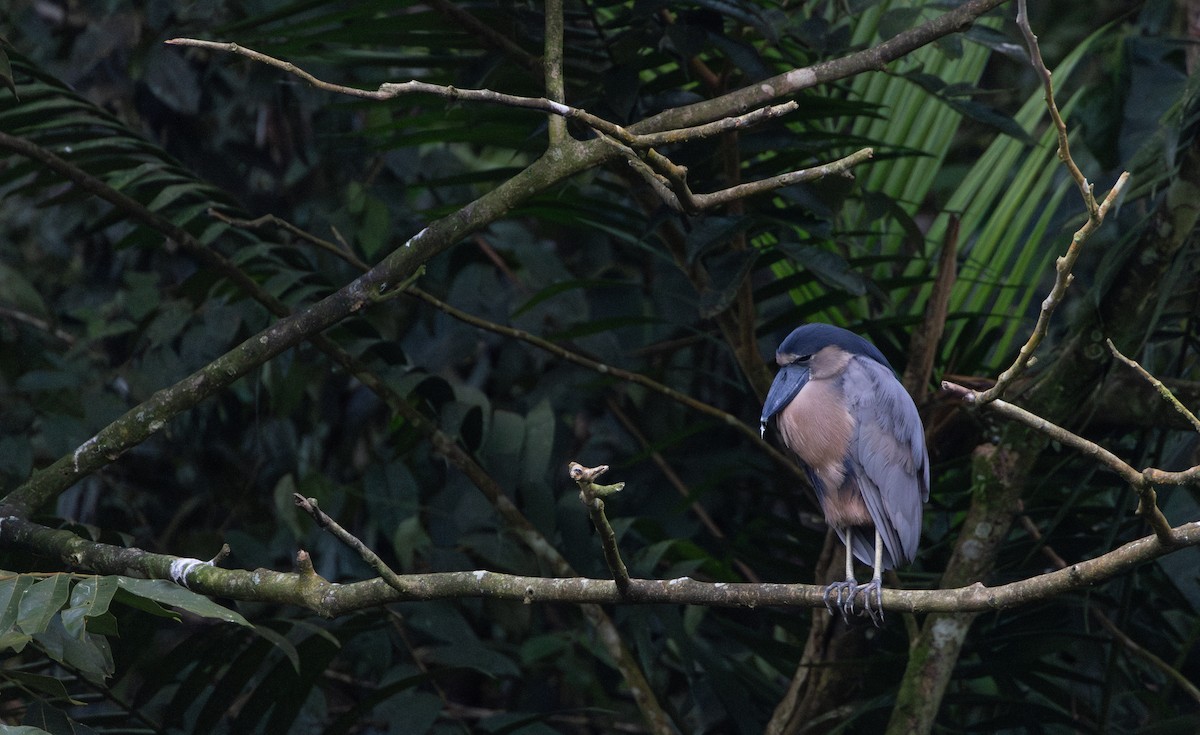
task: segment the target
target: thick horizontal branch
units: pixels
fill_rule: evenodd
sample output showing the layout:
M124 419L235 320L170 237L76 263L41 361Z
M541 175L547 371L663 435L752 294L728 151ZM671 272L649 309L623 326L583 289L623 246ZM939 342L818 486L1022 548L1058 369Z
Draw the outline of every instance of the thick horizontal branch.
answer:
M824 607L824 587L806 584L703 582L686 577L660 580L632 579L623 595L613 580L519 576L485 570L399 575L399 590L381 579L343 584L328 582L314 573L304 551L299 555L300 572L222 569L208 563L89 541L67 531L47 528L13 516L0 518L0 545L60 558L71 567L95 573L137 575L174 581L196 592L242 601L254 601L301 606L329 618L394 602L479 597L519 601L585 604L683 604L728 607ZM1200 546L1200 521L1172 528L1173 546L1162 543L1156 535L1138 539L1097 558L1028 579L993 587L978 584L948 590L882 590L883 609L898 612L974 612L1017 607L1102 583L1183 546Z

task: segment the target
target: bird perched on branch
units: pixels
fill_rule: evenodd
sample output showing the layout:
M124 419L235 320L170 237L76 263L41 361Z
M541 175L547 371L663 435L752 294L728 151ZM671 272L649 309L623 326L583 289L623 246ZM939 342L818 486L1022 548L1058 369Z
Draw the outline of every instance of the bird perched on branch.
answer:
M783 444L800 460L815 491L826 520L846 545L846 579L827 586L824 599L831 612L839 608L844 617L858 613L857 594L863 593L862 609L878 625L882 620L882 572L909 562L916 553L922 526L922 505L929 493L929 465L922 424L914 403L879 350L863 338L847 330L825 324L807 324L796 329L780 344L775 357L780 367L768 394L760 417L763 434L772 421ZM872 581L859 587L853 572L853 557L873 567Z

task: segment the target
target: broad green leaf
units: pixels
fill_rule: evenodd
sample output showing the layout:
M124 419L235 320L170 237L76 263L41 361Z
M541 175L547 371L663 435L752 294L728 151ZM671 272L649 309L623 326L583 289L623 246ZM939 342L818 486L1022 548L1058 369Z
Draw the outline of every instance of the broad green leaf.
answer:
M97 617L106 613L118 587L116 578L111 576L84 579L76 583L71 593L69 606L62 613L62 622L67 631L77 637L81 637L85 631L87 618Z
M491 677L514 677L520 675L520 670L510 658L477 642L462 641L456 644L438 647L431 652L432 658L443 665L470 668Z
M79 671L94 680L109 676L115 671L111 649L106 638L88 632L78 638L66 630L60 617L53 617L44 630L33 635L34 642L50 657Z
M253 627L256 634L273 644L276 648L282 652L291 664L294 671L299 675L301 668L301 664L300 655L296 648L287 637L266 626L260 625L254 625Z
M416 554L429 546L431 540L418 515L414 515L406 518L398 523L392 537L392 548L400 560L402 569L412 569Z
M241 614L219 605L208 598L165 580L155 580L139 579L121 576L116 578L120 589L136 597L177 608L199 616L235 623L247 627L253 627Z
M294 495L297 491L297 485L293 474L288 473L281 476L276 483L272 495L278 520L282 521L292 533L293 537L298 539L304 538L307 532L307 527L300 520L301 515L296 506Z
M85 704L71 698L70 694L60 678L38 674L13 668L6 669L0 669L0 679L8 680L19 683L23 687L40 692L52 699L66 701L73 705L80 705Z
M198 186L198 182L192 181L168 186L160 190L154 198L146 207L152 211L159 211L164 209L180 198L193 193L197 193Z
M11 650L19 653L33 638L29 635L11 629L0 634L0 651L4 651Z
M373 197L369 197L366 202L358 235L358 240L364 256L369 260L374 260L388 242L390 234L390 215L386 204Z
M119 635L119 627L117 617L110 611L97 616L84 618L84 623L86 631L93 634L110 637L115 637Z
M46 320L49 316L49 312L43 299L37 288L31 283L19 271L0 261L0 303L13 307L34 317Z
M520 482L526 486L547 484L551 469L557 420L553 408L548 400L542 400L525 416L523 444L521 450L521 471Z
M32 585L21 599L16 625L26 634L35 635L45 630L52 619L67 601L70 589L70 577L66 574L55 574Z
M568 637L562 634L544 634L533 636L522 643L520 647L520 656L523 663L527 665L550 657L562 655L569 652L572 644Z
M745 279L753 269L759 252L754 249L745 249L725 252L708 258L710 270L715 276L709 287L704 291L698 309L699 315L705 318L714 317L728 309Z
M40 700L31 702L23 720L23 724L38 732L46 732L50 735L96 735L96 731L90 727L69 717L66 713Z
M829 249L815 246L790 243L781 243L778 247L788 253L797 263L801 264L827 286L845 291L853 295L860 296L867 292L867 282L859 270L852 268L845 258Z
M689 262L694 262L712 249L727 244L730 239L752 226L755 220L750 217L738 217L711 216L702 218L694 224L685 241Z
M511 411L496 410L492 413L490 430L485 446L485 450L490 456L510 462L518 461L525 435L524 417Z

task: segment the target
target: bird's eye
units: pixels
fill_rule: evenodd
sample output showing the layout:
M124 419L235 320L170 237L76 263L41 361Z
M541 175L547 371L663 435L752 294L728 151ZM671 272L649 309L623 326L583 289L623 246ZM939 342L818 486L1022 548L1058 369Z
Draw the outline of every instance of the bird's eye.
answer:
M800 355L796 357L795 362L803 364L809 362L812 356L811 354L803 354L805 355Z

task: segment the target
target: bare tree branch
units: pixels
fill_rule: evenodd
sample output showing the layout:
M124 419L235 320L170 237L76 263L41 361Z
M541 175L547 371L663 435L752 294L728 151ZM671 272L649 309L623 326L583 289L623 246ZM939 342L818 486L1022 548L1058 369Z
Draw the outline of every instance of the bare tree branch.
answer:
M1143 516L1164 544L1169 545L1175 543L1171 526L1157 505L1155 490L1145 471L1140 472L1103 447L1016 405L995 398L988 405L990 409L1008 418L1013 419L1066 446L1073 448L1115 472L1133 487L1139 496L1138 514ZM971 390L949 382L943 382L942 389L966 398Z
M972 499L959 537L943 574L942 584L959 584L982 579L994 568L1001 543L1011 527L1014 506L1023 493L1033 461L1042 451L1044 431L1054 425L1025 411L1019 415L1038 432L1009 433L1010 441L995 445L987 444L977 447L972 460ZM930 731L973 620L971 612L955 612L927 617L912 650L886 732L894 734ZM1086 240L1101 224L1108 211L1118 200L1130 176L1123 173L1100 205L1096 205L1090 186L1077 175L1089 219L1074 234L1066 253L1057 259L1055 284L1043 302L1035 327L1015 359L990 389L981 392L959 389L965 403L976 405L1010 405L998 400L1005 390L1034 361L1034 353L1048 332L1050 320L1072 280L1072 270ZM1018 13L1036 70L1046 84L1046 105L1058 131L1059 154L1075 177L1079 171L1070 157L1065 127L1054 101L1049 74L1036 47L1036 39L1030 31L1022 0ZM1179 542L1154 502L1153 486L1141 480L1135 486L1139 494L1139 508L1155 530L1154 542L1169 547ZM1093 444L1097 458L1108 453ZM1018 418L1019 409L1013 408L1012 418Z
M563 0L546 0L544 11L544 40L543 71L546 98L561 105L566 103L565 88L563 42L564 27ZM552 113L548 118L550 147L555 147L565 142L568 134L564 117Z
M579 488L579 496L598 532L606 563L611 571L619 593L624 597L629 593L630 577L627 569L620 555L615 532L608 520L604 510L605 506L603 498L623 490L624 482L604 486L596 484L595 480L610 468L605 464L594 467L585 467L579 463L573 461L568 464L568 474Z
M877 45L845 56L805 67L790 70L712 99L665 111L631 126L631 132L644 133L672 129L726 117L730 112L757 108L772 100L792 97L803 90L865 72L885 69L889 63L946 35L965 30L986 13L1005 4L1009 0L969 0L916 27L908 29Z
M908 360L901 382L919 407L928 396L928 386L947 319L949 301L957 275L957 264L959 221L957 217L952 217L943 240L937 273L921 323L913 332L909 340Z
M156 393L47 468L35 471L29 479L0 501L13 517L29 513L83 477L117 459L121 453L163 428L171 417L184 412L283 351L307 339L376 394L396 413L423 431L437 449L481 490L512 530L559 575L575 574L568 563L512 504L491 477L449 438L359 361L320 332L370 303L388 300L401 292L413 276L392 278L391 273L419 274L423 266L419 259L406 270L407 257L416 259L409 247L428 234L422 231L391 257L398 262L372 270L332 295L296 315L215 251L199 243L191 234L54 154L27 141L0 132L0 145L43 163L77 185L129 214L131 218L165 235L200 262L222 274L282 319L185 379ZM639 667L608 615L596 605L584 605L581 609L635 695L635 700L656 733L672 732L668 717L658 704ZM295 585L299 595L307 594L315 575L305 554L306 570ZM505 209L506 196L497 200L486 194L480 201L493 201L497 211ZM469 224L448 218L449 232ZM293 227L289 231L313 242L313 238ZM345 259L346 254L330 244L329 249ZM487 217L488 205L478 209ZM65 544L70 537L59 537Z
M1123 355L1116 347L1110 339L1106 339L1105 341L1111 353L1119 360L1135 370L1140 375L1181 415L1189 422L1196 431L1200 433L1200 420L1176 398L1172 391L1159 380L1147 371L1136 361Z
M1013 364L999 375L994 385L986 391L964 395L966 402L982 405L999 398L1013 381L1033 362L1035 352L1048 332L1052 315L1064 298L1067 290L1073 280L1072 270L1082 251L1083 244L1102 223L1110 208L1117 202L1129 180L1129 172L1123 172L1102 202L1094 210L1089 206L1089 216L1087 222L1075 232L1066 253L1056 259L1055 268L1056 278L1050 292L1042 303L1037 321L1026 343L1022 345ZM1060 147L1060 156L1066 150Z
M294 504L311 516L318 526L328 531L336 538L360 555L363 560L374 569L379 576L394 589L402 594L406 592L403 580L376 554L360 540L321 510L315 498L308 498L298 493L293 493Z
M1092 186L1087 180L1071 156L1067 126L1057 106L1050 72L1043 60L1037 38L1030 27L1026 0L1017 0L1017 8L1016 23L1024 38L1030 55L1032 66L1041 79L1048 111L1057 132L1058 144L1058 157L1075 181L1088 212L1089 220L1100 217Z
M1017 24L1025 38L1033 67L1043 81L1046 106L1057 132L1058 144L1058 156L1076 183L1088 214L1086 223L1075 232L1066 253L1055 260L1056 280L1048 296L1043 300L1037 321L1027 341L1021 348L1013 364L999 375L995 384L989 390L965 397L967 401L982 405L1000 397L1011 383L1022 373L1034 358L1034 353L1048 332L1051 317L1073 281L1072 270L1082 251L1083 244L1102 223L1109 210L1119 199L1129 179L1129 172L1122 173L1101 203L1097 204L1092 186L1086 179L1071 156L1067 128L1055 101L1050 71L1045 65L1035 36L1030 28L1025 0L1018 0Z
M102 574L130 574L182 582L192 591L231 599L296 605L330 618L393 602L475 597L536 602L574 603L589 606L618 603L699 605L725 607L824 607L823 585L705 582L686 577L659 580L630 578L627 596L621 593L615 581L576 577L531 577L481 570L399 575L401 591L381 579L343 584L329 582L316 575L306 554L301 551L300 572L287 573L261 569L251 571L219 568L204 562L90 541L65 530L51 529L15 516L0 517L0 545L63 559L70 567ZM978 612L1014 608L1099 584L1184 546L1200 546L1200 520L1172 528L1174 544L1166 545L1153 535L1129 542L1099 557L1024 580L991 587L978 583L951 589L917 590L883 589L882 603L887 611L918 613ZM178 569L187 569L181 579Z

